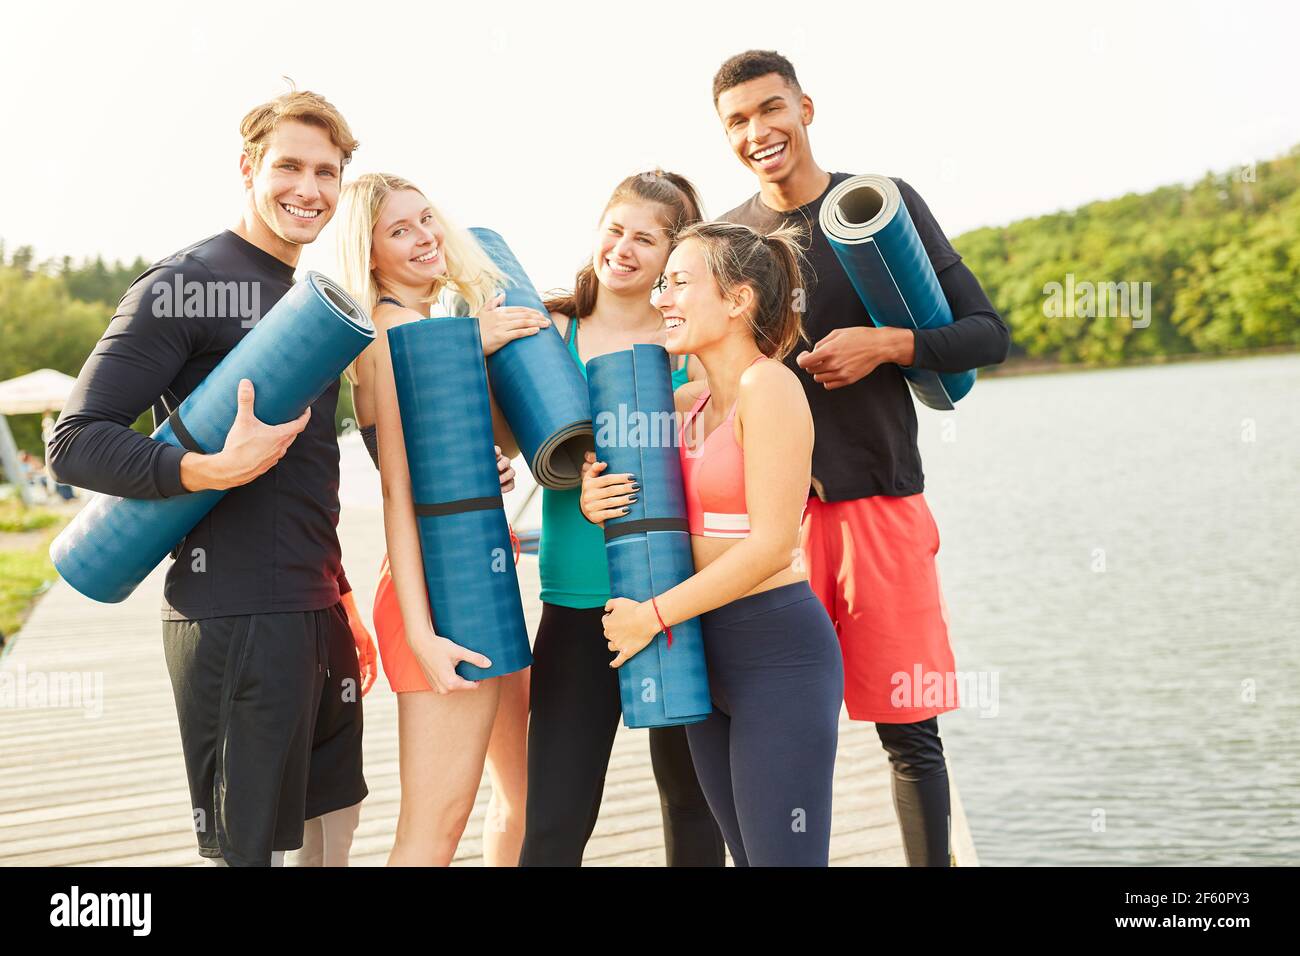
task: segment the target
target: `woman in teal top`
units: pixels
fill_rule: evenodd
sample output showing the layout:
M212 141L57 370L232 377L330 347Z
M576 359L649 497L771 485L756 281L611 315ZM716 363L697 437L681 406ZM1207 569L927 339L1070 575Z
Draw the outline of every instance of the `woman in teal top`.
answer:
M603 607L611 596L602 528L585 520L579 508L580 487L561 491L543 488L543 528L539 552L542 602L577 609ZM576 347L578 324L567 316L555 316L562 328L567 324L564 334L570 351L585 379L586 365ZM686 361L671 373L673 391L689 380L689 355Z
M544 489L540 560L542 613L533 649L534 661L531 671L526 821L520 865L579 865L598 816L608 762L621 711L617 671L610 667L602 620L610 589L603 531L581 516L580 488L564 491ZM651 301L677 232L701 218L697 193L686 178L657 170L628 177L614 190L601 217L591 260L578 272L573 293L545 303L584 377L589 358L645 343L663 344L666 334L662 317ZM722 866L725 846L697 781L683 726L649 730L652 763L660 794L669 866ZM689 370L685 365L674 372L674 387L686 381Z

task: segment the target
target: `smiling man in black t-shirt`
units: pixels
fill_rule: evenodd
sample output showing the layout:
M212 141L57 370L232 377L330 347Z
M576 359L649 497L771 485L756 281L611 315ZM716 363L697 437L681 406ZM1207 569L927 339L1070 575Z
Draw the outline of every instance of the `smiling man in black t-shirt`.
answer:
M132 430L131 423L152 404L155 424L186 398L291 287L302 247L316 239L335 209L343 170L357 144L339 111L315 93L293 91L251 110L242 121L244 207L236 226L162 259L134 281L81 372L48 443L48 468L64 483L126 498L159 499L209 489L229 491L177 546L167 572L162 610L165 652L174 692L200 854L219 865L274 865L303 844L305 819L320 818L312 830L322 862L344 863L363 797L361 697L374 673L373 643L354 607L337 540L339 456L334 420L340 385L333 383L296 421L273 426L258 421L253 412L256 382L239 383L238 415L221 451L207 454L153 440ZM358 663L358 648L367 659L364 686Z
M949 865L949 783L936 717L959 703L935 689L953 687L954 663L934 559L939 533L924 499L915 409L902 369L906 366L953 373L1002 362L1009 348L1009 331L917 192L901 179L896 181L955 319L949 326L918 331L875 327L818 225L821 203L831 187L851 174L825 172L814 160L807 133L815 112L789 61L774 51L748 51L725 61L713 80L714 104L734 154L758 180L759 192L720 218L765 232L790 222L804 228L808 241L804 280L804 330L811 347L786 360L802 380L814 417L813 486L802 527L801 550L814 588L837 627L845 660L845 700L851 718L874 721L892 763L894 794L909 865Z

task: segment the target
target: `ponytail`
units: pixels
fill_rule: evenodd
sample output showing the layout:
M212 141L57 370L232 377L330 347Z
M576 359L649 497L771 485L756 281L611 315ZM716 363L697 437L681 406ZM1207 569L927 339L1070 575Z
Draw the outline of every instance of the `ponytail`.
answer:
M697 224L683 231L678 240L693 239L700 243L708 269L724 295L731 295L738 286L748 285L754 293L755 306L749 317L750 328L756 345L764 355L780 360L789 355L806 336L801 319L807 298L801 271L804 231L796 225L785 225L767 234L761 234L747 226L721 222Z
M777 274L781 276L780 284L785 293L776 302L784 301L784 305L776 305L776 312L768 326L770 341L775 342L775 350L769 357L783 359L793 351L804 336L802 325L802 313L806 310L807 292L804 286L801 269L803 230L797 226L787 224L762 237L775 260Z

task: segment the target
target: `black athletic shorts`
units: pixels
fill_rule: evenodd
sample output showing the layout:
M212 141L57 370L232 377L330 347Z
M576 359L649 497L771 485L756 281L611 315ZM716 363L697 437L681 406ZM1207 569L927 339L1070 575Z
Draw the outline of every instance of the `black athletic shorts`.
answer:
M341 603L322 610L232 616L163 622L164 649L175 697L200 855L211 858L223 857L231 866L270 866L272 852L302 847L304 820L359 803L368 793L362 773L362 712L358 660L346 613Z

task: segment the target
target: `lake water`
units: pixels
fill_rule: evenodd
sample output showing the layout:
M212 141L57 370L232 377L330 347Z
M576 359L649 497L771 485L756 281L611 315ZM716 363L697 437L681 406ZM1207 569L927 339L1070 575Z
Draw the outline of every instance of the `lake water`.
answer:
M941 728L982 863L1121 865L1292 863L1300 861L1300 608L1300 355L982 380L954 414L919 409L928 498L941 530L940 567L959 670L997 678L996 707L968 707L941 718Z
M929 504L941 528L940 565L959 670L996 682L996 697L941 717L940 725L982 863L1120 865L1290 863L1300 861L1300 565L1300 354L1227 361L983 380L952 414L918 408ZM378 508L379 484L358 435L344 437L344 507ZM540 519L539 499L525 506L530 480L517 460L521 486L507 502L521 529Z

